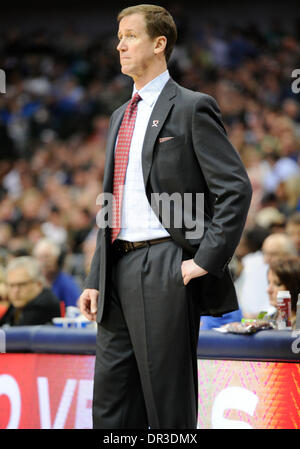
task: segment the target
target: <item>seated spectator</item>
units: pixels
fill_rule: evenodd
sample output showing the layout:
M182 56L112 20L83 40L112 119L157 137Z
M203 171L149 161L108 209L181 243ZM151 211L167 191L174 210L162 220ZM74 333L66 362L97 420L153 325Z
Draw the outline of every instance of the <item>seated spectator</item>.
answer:
M235 253L239 255L241 251L240 246L244 245L247 250L245 255L245 248L242 253L240 262L242 266L241 274L235 282L239 304L244 318L255 318L260 311L269 307L269 299L266 291L267 289L267 271L268 267L264 260L262 252L262 246L269 233L267 229L261 226L256 225L251 228L246 230L243 234L242 239Z
M296 255L296 250L293 242L289 236L283 233L275 233L270 235L264 240L262 248L265 263L269 265L273 260L284 257L287 255Z
M275 260L271 262L268 272L268 293L271 306L272 305L273 309L272 313L268 312L268 316L275 320L277 313L276 308L277 304L277 292L286 290L290 292L291 296L292 328L295 328L296 316L296 311L298 295L300 292L300 258L296 256L288 256Z
M295 246L295 247L299 257L300 255L300 212L297 212L292 215L291 215L287 221L286 228L286 232L293 242Z
M38 325L51 323L52 318L60 316L60 308L59 301L49 289L44 287L44 280L38 262L33 258L29 256L24 256L15 258L9 262L6 271L6 280L8 296L10 304L7 310L0 320L0 326L7 325L13 326L30 325Z
M62 271L63 258L62 260L63 253L59 246L50 240L46 239L42 239L34 246L33 253L34 257L40 262L42 271L51 290L57 296L61 303L62 310L62 314L64 317L65 308L69 306L77 306L77 300L79 297L81 292L79 287L71 275Z

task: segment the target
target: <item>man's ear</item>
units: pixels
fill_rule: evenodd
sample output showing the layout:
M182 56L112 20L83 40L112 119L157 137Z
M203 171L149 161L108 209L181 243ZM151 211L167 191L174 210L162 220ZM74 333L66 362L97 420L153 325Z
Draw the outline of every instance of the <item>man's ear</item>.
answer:
M167 44L167 38L164 36L160 36L155 39L155 45L154 50L155 54L159 54L164 52Z

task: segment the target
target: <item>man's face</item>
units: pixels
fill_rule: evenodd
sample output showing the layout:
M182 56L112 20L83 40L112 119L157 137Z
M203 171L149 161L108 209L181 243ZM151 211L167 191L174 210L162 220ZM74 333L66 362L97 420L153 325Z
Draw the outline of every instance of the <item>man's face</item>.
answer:
M29 274L25 267L20 267L15 269L8 272L6 281L8 289L8 296L10 301L14 307L18 308L23 307L33 299L39 294L42 288L41 283L32 279Z
M49 273L55 272L57 269L57 258L49 249L44 247L45 248L38 248L40 249L36 252L35 256L39 262L42 269L44 275L46 275Z
M120 60L122 73L123 73L135 79L143 76L145 72L149 71L154 62L155 54L154 50L156 39L151 40L146 30L146 26L144 16L143 14L136 13L125 17L120 21L118 34L119 42L117 49L120 55Z
M287 255L287 251L284 249L280 243L274 240L271 240L267 238L264 242L263 245L262 250L264 258L265 263L269 265L271 263L277 259L281 258Z

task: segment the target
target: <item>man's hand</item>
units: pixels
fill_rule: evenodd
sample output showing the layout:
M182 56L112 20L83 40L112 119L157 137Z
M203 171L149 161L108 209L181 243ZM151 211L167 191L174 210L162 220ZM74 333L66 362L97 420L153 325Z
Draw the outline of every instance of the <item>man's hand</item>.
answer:
M85 289L81 295L79 299L79 305L80 311L85 317L91 321L96 321L97 309L97 303L99 292L98 290L94 289Z
M189 259L182 262L181 268L184 285L187 285L190 280L196 277L199 277L204 275L208 273L207 271L195 263L193 259Z

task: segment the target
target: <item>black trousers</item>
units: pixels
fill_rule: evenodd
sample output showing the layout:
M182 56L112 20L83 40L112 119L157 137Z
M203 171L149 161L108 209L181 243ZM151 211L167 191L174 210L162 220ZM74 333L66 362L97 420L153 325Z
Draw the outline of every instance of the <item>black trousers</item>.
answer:
M105 312L102 322L98 326L94 384L93 409L93 427L109 429L142 428L194 429L197 425L198 393L197 364L197 348L200 320L199 299L193 290L192 280L186 287L183 283L181 272L181 262L185 256L180 248L172 240L132 251L121 257L113 266L111 294L105 307Z

